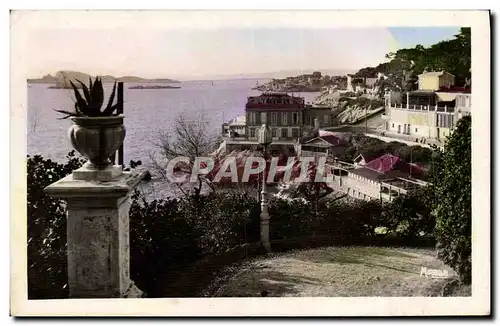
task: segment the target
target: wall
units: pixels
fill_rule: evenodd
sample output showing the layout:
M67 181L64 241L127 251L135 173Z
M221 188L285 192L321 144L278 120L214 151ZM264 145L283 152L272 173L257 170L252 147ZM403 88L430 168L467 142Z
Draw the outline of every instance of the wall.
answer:
M454 76L448 73L444 73L439 79L439 87L449 87L454 85Z
M389 131L403 133L405 130L405 125L410 125L409 134L418 137L425 137L431 138L433 133L432 129L435 125L435 111L416 111L404 109L400 109L388 108L388 114L390 118L388 122L389 124Z
M377 181L371 180L357 175L353 173L349 173L347 178L343 177L344 185L347 190L347 194L351 197L368 200L371 199L380 199L380 183Z
M388 106L402 103L402 93L400 92L390 91L386 93L384 97L385 99L385 106Z
M304 115L304 124L314 126L314 120L316 117L319 121L320 127L327 127L332 125L332 118L331 109L329 108L310 108L305 110ZM325 122L325 118L326 116L326 120Z
M438 90L439 88L439 77L436 75L420 75L419 78L418 85L420 90Z
M303 121L303 110L295 110L280 111L274 110L252 109L247 109L246 115L246 119L247 125L256 125L260 126L265 123L270 126L298 126L302 125ZM293 125L293 113L297 113L297 123ZM253 112L255 114L256 118L254 123L250 120L250 116ZM276 113L277 120L273 123L272 116L273 113ZM286 115L284 122L283 120L283 116Z
M387 107L386 112L389 117L387 130L391 132L405 134L419 138L422 137L426 138L443 139L448 136L455 123L457 118L455 113L451 112L436 112L430 107L431 110L411 110L391 107ZM410 126L409 134L407 129L405 130L409 124Z
M456 99L456 107L457 107L463 110L471 107L471 94L457 94Z
M444 74L440 76L436 74L426 74L419 76L419 80L418 85L419 85L419 89L424 90L437 90L442 87L448 87L454 85L454 76L448 73L444 73Z
M298 138L302 136L302 129L300 126L290 127L283 127L269 126L272 130L276 130L276 133L273 132L273 140L282 140L293 139ZM254 126L249 126L247 135L249 140L256 140L257 138L257 129L261 127L261 126L256 125ZM254 134L252 134L252 130L256 130ZM296 130L296 133L294 137L294 134L294 130ZM282 136L286 134L285 138Z
M438 92L435 93L438 99L438 101L444 101L448 102L452 101L456 99L458 93L439 92Z

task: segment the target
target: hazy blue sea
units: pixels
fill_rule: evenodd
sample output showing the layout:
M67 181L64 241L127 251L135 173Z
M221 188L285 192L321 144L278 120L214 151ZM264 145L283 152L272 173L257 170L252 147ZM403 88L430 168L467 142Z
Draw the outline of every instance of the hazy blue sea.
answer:
M223 80L213 81L190 81L175 85L181 85L182 89L152 89L140 90L128 89L132 84L124 84L124 108L126 132L126 137L124 143L124 160L127 165L130 160L141 160L146 168L151 165L150 155L157 150L154 145L158 138L158 131L167 132L171 129L172 123L179 114L195 119L202 109L209 124L209 133L214 134L220 133L222 123L243 114L247 98L261 93L250 89L258 83L256 79L239 80ZM65 89L48 89L49 85L33 84L28 87L27 155L33 155L40 154L47 158L63 163L68 152L72 150L67 134L71 120L59 120L60 115L53 109L72 110L74 105L72 91ZM142 185L147 193L154 197L161 197L174 194L171 186L167 185L162 180L156 179L152 182ZM302 93L307 102L311 102L320 94L316 93ZM105 85L105 97L110 95L112 85ZM262 84L267 80L258 80Z

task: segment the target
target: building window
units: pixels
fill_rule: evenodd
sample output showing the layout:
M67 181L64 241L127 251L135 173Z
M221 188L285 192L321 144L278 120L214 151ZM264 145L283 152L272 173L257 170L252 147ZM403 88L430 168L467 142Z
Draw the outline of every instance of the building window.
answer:
M272 128L272 137L277 137L277 128Z
M271 123L272 125L276 125L277 123L277 114L276 112L272 112L271 115Z
M255 124L256 122L256 116L255 112L249 112L249 124Z
M287 112L283 112L281 118L282 116L282 125L288 125L288 116Z
M255 137L255 129L254 128L250 128L249 132L250 130L250 137L253 138Z
M392 128L394 128L394 123L392 123Z
M329 115L324 115L324 124L327 125L329 124Z
M286 128L282 128L284 129L281 129L281 134L282 138L287 138L288 136L288 130Z
M294 139L299 138L299 129L297 128L293 128L292 131L292 136Z
M298 123L298 113L294 112L293 114L292 112L292 123L293 125L297 125Z
M418 128L415 128L415 132L418 132Z

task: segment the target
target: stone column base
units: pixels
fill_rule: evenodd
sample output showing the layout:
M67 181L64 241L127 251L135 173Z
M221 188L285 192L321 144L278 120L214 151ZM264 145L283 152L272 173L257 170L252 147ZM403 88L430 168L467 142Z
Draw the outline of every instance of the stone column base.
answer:
M123 295L123 298L142 298L144 294L144 292L139 289L135 284L133 281L131 281L129 286Z

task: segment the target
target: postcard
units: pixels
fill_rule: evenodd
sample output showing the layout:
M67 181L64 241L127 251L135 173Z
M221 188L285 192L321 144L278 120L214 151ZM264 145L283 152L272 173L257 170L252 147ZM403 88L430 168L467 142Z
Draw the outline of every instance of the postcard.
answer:
M490 315L490 276L490 13L486 11L109 11L11 11L11 286L11 316L395 316Z

